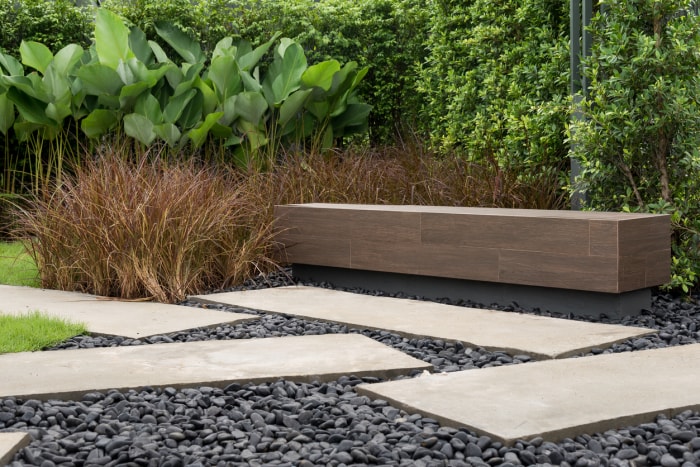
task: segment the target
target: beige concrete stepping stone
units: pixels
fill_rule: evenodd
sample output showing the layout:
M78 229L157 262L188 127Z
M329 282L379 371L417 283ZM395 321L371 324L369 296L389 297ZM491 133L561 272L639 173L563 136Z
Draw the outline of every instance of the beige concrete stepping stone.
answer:
M539 436L554 441L584 433L593 433L652 421L657 414L664 412L669 416L687 409L699 410L700 396L695 375L700 374L700 343L678 347L559 360L553 360L460 372L426 375L413 379L357 386L358 393L389 401L401 408L426 415L453 427L467 427L481 434L485 434L510 445L517 439L529 439Z
M29 444L31 440L30 436L26 433L16 432L0 432L0 467L7 465L18 451Z
M300 286L286 287L195 296L190 298L207 302L221 303L276 313L280 313L345 324L361 328L390 330L408 336L423 336L455 341L492 350L502 350L513 354L524 353L537 358L563 358L598 347L603 348L632 337L641 336L655 331L649 329L591 323L523 314L467 308L422 301L371 296L319 288Z
M62 291L13 286L0 285L0 313L24 313L37 310L52 316L58 316L72 321L85 323L89 331L94 334L123 336L133 338L140 338L202 327L210 327L223 324L238 324L258 319L253 315L150 302L133 302L102 299L93 295Z
M225 386L233 382L239 383L273 381L282 378L296 381L333 380L343 375L372 376L389 378L408 373L414 369L426 369L432 366L361 335L355 334L327 334L329 335L284 337L258 339L211 341L73 350L30 352L0 355L0 398L10 396L39 399L75 399L88 392L135 388L146 386L159 387Z

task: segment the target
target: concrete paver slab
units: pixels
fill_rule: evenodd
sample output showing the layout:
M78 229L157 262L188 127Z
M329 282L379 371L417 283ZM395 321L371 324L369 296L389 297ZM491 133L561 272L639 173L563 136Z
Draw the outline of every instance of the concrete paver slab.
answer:
M300 286L286 287L195 296L190 298L207 302L223 303L249 308L347 324L357 327L390 330L404 335L431 337L458 341L492 350L501 350L512 353L525 353L537 358L562 358L598 347L602 348L635 336L640 336L654 332L650 329L582 322L523 314L467 308L422 301L370 296L319 288Z
M316 336L303 336L242 340L210 341L73 350L30 352L0 355L0 397L12 396L40 399L73 399L89 392L144 387L184 387L197 385L222 386L232 383L273 381L282 378L298 381L333 380L343 375L392 377L407 373L413 369L426 369L430 365L361 335L353 334L329 334Z
M26 433L16 432L2 432L0 435L0 467L9 464L14 456L19 450L28 445L31 440L30 436Z
M58 316L72 321L85 323L89 331L94 334L123 336L133 338L141 338L201 327L207 327L231 323L239 324L259 318L253 315L149 302L137 302L105 300L93 295L62 291L0 285L0 313L24 313L37 310L52 316Z
M684 410L700 408L700 393L694 378L700 373L700 344L686 346L559 360L554 360L450 373L426 375L413 379L357 386L358 393L392 402L400 407L432 417L450 426L467 427L508 444L518 440L541 436L554 441L584 433L592 433L652 421L657 414L664 412L669 416Z

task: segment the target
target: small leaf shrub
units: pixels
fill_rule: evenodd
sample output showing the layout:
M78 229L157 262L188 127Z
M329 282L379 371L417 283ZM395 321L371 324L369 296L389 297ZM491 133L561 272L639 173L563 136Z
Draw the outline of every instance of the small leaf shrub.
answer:
M260 271L269 271L274 265L269 259L268 249L272 246L269 226L261 224L259 199L254 199L256 193L244 193L236 176L188 162L169 165L153 154L151 163L145 158L132 162L127 146L120 149L108 149L95 159L88 159L49 194L32 199L27 208L18 213L19 230L14 234L20 238L31 239L30 253L38 265L43 287L127 298L149 297L161 302L182 301L186 295L206 291L214 285L222 287L241 282Z
M458 0L441 0L431 3L430 32L427 42L429 56L420 74L419 89L424 97L423 114L426 134L430 134L434 147L439 149L458 150L474 161L494 159L500 165L522 172L524 179L542 170L557 172L566 168L567 147L564 138L568 115L567 101L569 68L568 42L569 34L568 3L554 0L480 0L469 2Z
M590 28L594 39L592 54L585 69L591 84L589 98L583 102L581 110L585 118L571 125L573 155L581 162L583 170L577 186L587 194L590 208L601 210L623 210L671 214L673 229L673 277L671 285L687 292L696 285L700 266L700 124L700 17L685 10L689 5L687 1L673 0L646 0L630 1L613 0L606 2L605 14L597 14Z
M69 44L76 43L85 47L89 46L92 35L92 14L90 8L78 6L73 0L0 0L0 51L16 55L22 40L41 42L55 52Z

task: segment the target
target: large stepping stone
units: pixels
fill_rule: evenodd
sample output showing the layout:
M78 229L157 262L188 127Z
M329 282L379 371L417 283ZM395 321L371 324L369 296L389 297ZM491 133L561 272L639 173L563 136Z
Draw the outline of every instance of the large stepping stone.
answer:
M700 372L700 343L679 347L530 363L450 373L433 374L411 379L357 386L358 393L386 400L407 411L418 412L454 427L466 427L509 445L519 439L529 439L540 436L553 441L586 433L594 433L652 421L657 414L665 413L669 416L688 409L700 410L700 394L697 390L697 376Z
M86 393L114 389L123 390L147 386L160 387L226 386L231 383L266 382L282 378L294 381L332 381L343 375L372 376L390 378L432 366L361 335L355 334L329 334L316 336L303 336L240 340L210 341L73 350L30 352L0 355L0 397L15 396L27 399L78 399Z
M19 432L2 432L0 435L0 466L4 466L10 463L15 454L21 449L29 444L31 440L30 434Z
M13 286L0 285L0 313L23 313L38 311L75 322L84 323L92 334L101 335L114 335L132 338L141 338L197 328L211 327L223 324L239 324L258 319L254 315L149 302L117 301L81 293Z
M500 350L514 354L527 354L537 358L562 358L597 348L603 348L624 340L656 332L651 329L591 323L524 314L468 308L423 301L371 296L313 287L293 286L195 296L190 298L204 302L221 303L270 312L279 313L345 324L360 328L389 330L407 336L422 336L455 341L492 350Z

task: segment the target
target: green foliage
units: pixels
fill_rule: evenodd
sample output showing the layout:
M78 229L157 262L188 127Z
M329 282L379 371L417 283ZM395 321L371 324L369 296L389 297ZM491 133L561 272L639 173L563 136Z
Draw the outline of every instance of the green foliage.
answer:
M37 311L23 314L0 314L0 354L15 352L38 351L57 344L72 337L88 333L85 325L54 317Z
M697 276L700 269L700 179L697 175L700 168L700 82L697 72L700 67L700 17L684 13L690 2L678 0L640 0L634 1L610 0L605 2L605 14L596 15L590 29L595 39L592 55L586 67L591 86L589 99L582 104L581 110L586 118L571 125L573 155L581 161L583 171L577 185L588 194L590 208L598 209L669 213L673 218L673 279L670 285L687 291L697 284Z
M344 0L244 0L234 2L230 0L138 0L134 1L106 0L102 6L118 13L143 30L151 41L157 37L156 25L160 21L170 21L199 42L205 52L211 53L222 37L232 36L234 40L245 39L255 43L264 43L277 31L301 45L310 64L334 59L343 62L357 61L360 68L369 67L369 72L359 87L359 94L373 105L373 111L369 118L369 131L371 140L376 143L393 142L393 137L416 122L420 99L415 90L415 69L426 57L424 42L427 36L428 12L423 3L416 0L362 0L351 2ZM262 59L263 66L269 64L272 59Z
M105 8L96 13L94 43L87 51L76 44L68 45L54 55L46 46L36 42L22 42L20 49L22 64L9 55L0 53L0 132L7 137L11 130L20 142L26 142L35 160L30 162L35 195L54 177L60 182L64 159L78 138L71 131L79 127L87 137L94 141L114 131L121 131L146 147L159 140L179 149L189 142L195 149L204 148L205 154L232 155L237 164L263 169L276 154L281 145L300 147L307 144L324 151L346 136L366 131L370 107L357 99L357 88L368 70L351 61L341 68L339 61L327 60L309 67L302 47L291 39L282 39L266 72L258 64L278 39L279 33L255 49L248 41L234 41L230 36L219 41L209 59L198 43L172 24L157 22L154 26L158 36L182 59L171 58L157 42L151 40L138 28L128 28L120 17Z
M424 118L435 148L455 149L464 153L472 160L491 160L505 167L519 168L525 177L546 170L555 170L564 166L567 148L563 142L568 114L566 98L568 91L568 2L549 0L480 0L469 2L458 0L440 0L435 2L430 16L431 31L428 43L431 55L421 72L420 89L425 97Z
M0 0L0 50L13 54L18 52L22 40L40 42L46 45L50 50L55 52L69 44L74 43L84 46L88 46L91 38L92 24L92 14L89 8L77 6L73 0Z

